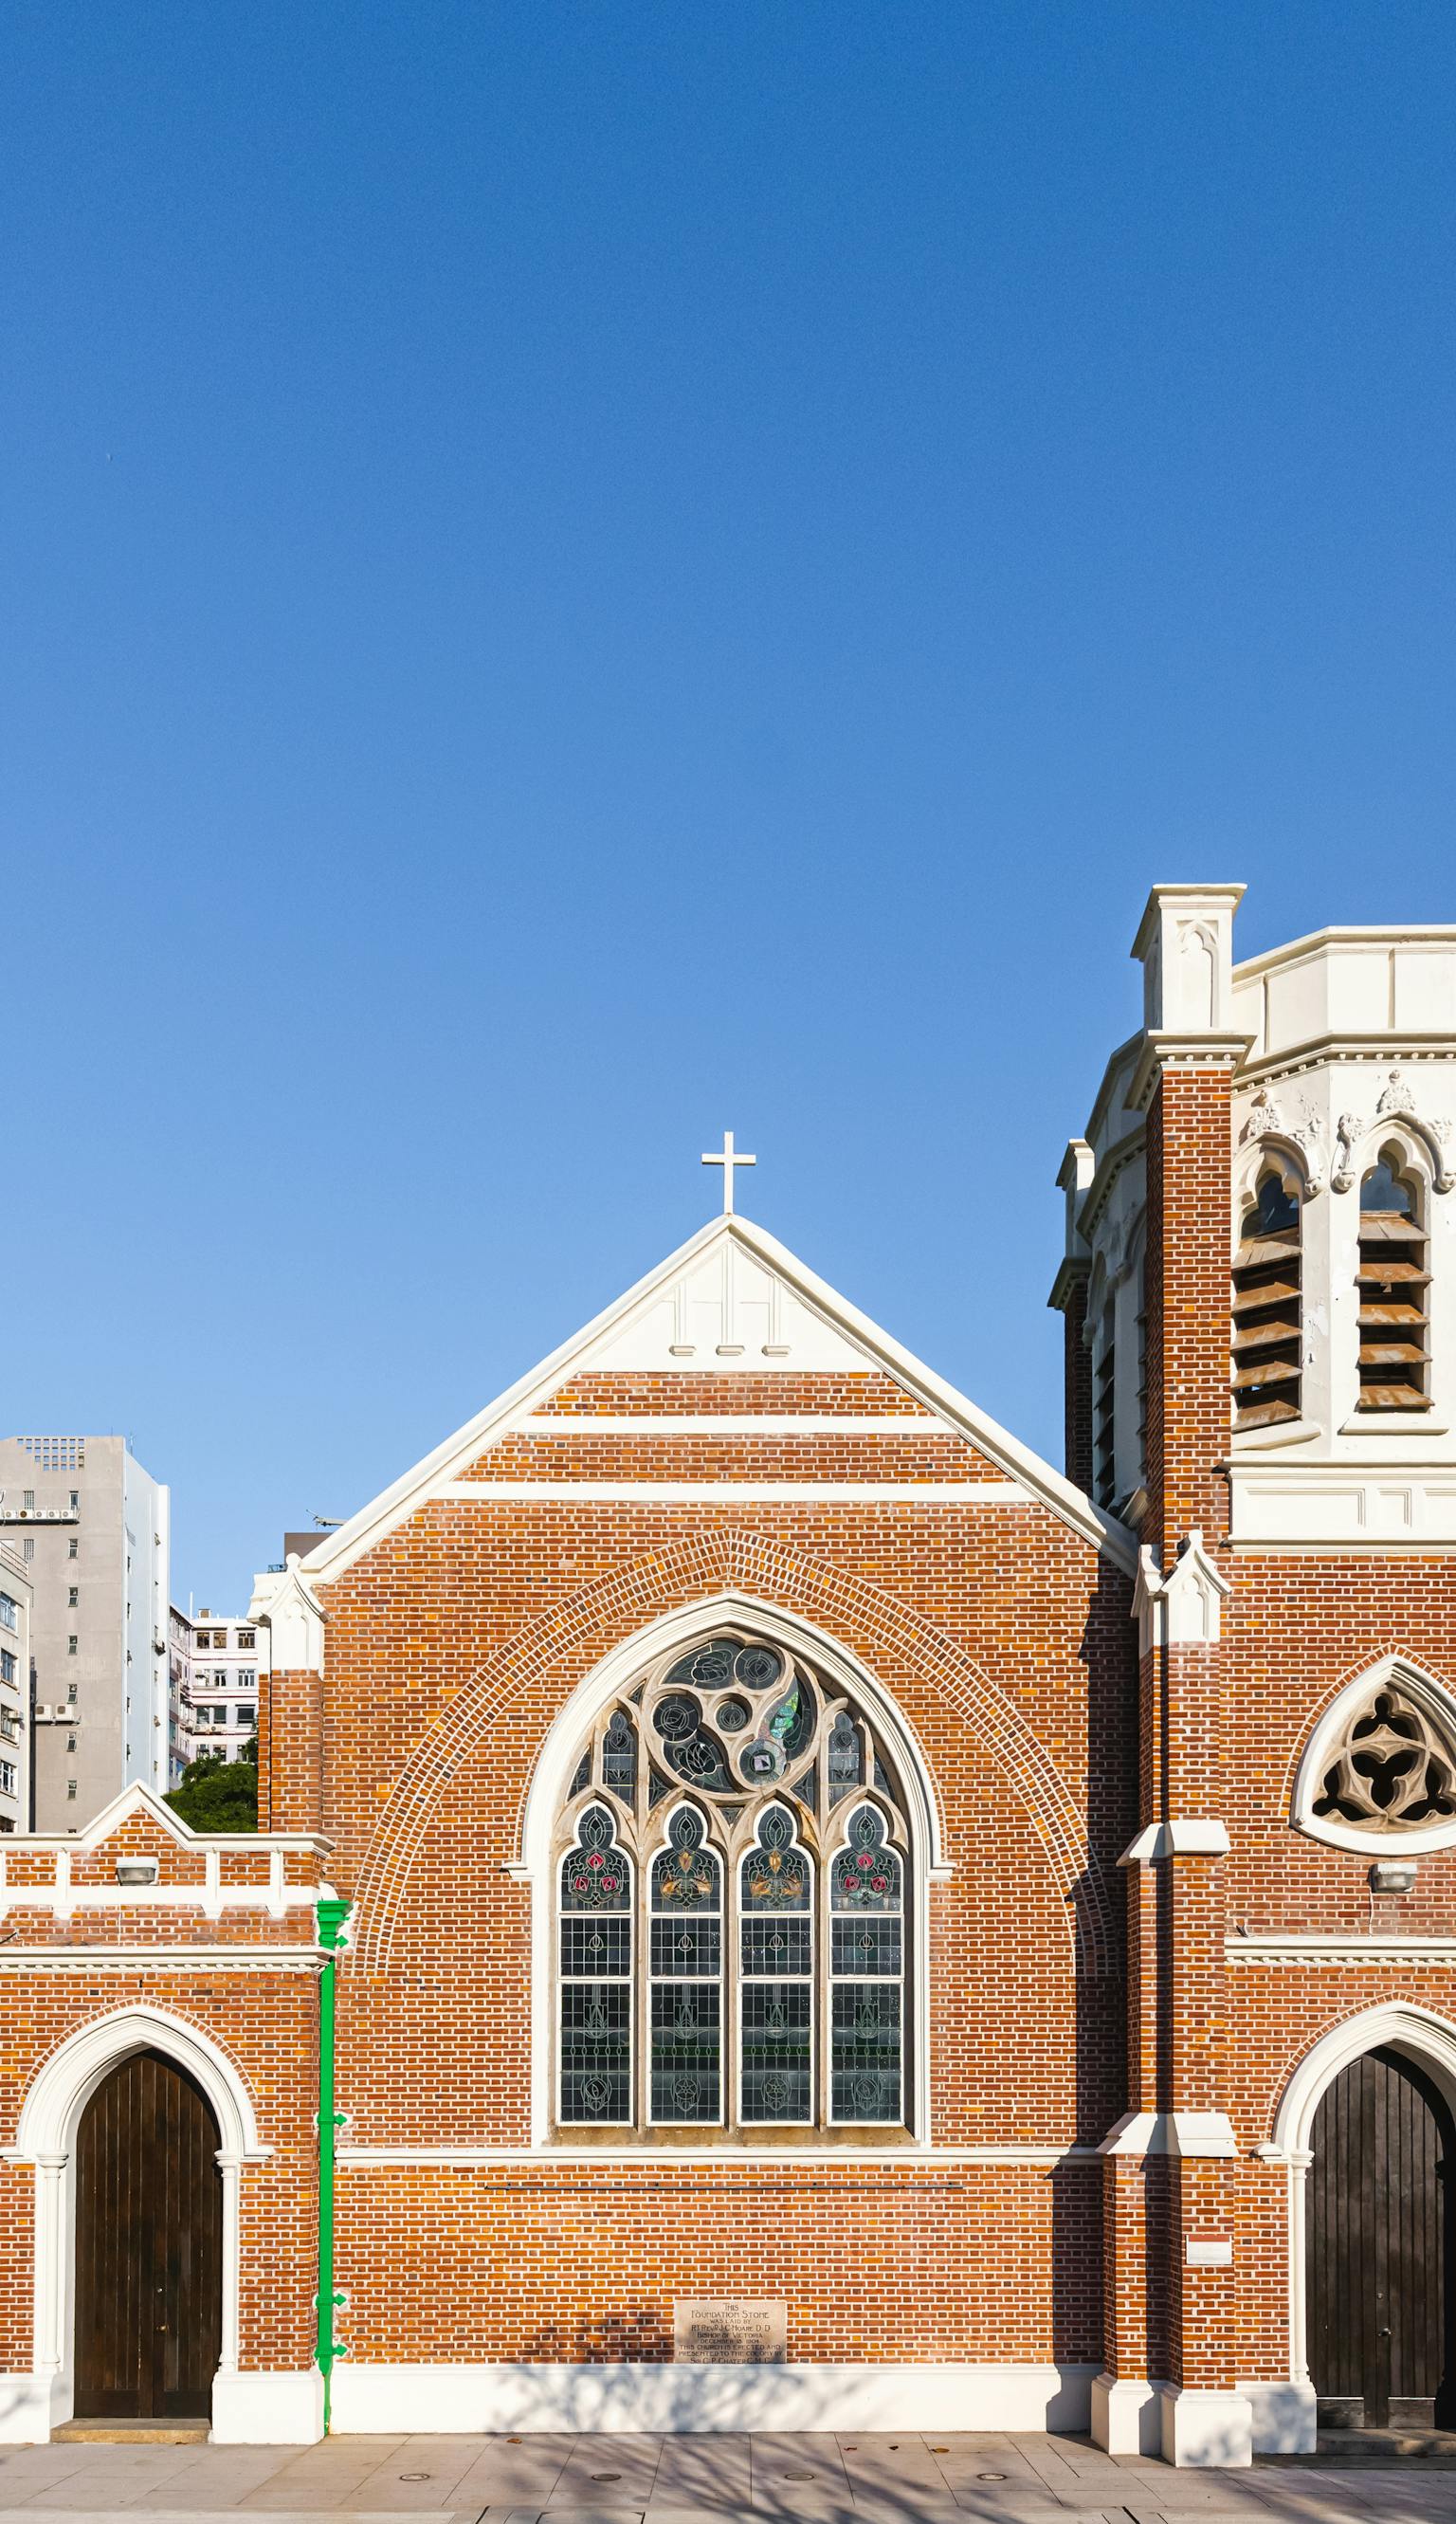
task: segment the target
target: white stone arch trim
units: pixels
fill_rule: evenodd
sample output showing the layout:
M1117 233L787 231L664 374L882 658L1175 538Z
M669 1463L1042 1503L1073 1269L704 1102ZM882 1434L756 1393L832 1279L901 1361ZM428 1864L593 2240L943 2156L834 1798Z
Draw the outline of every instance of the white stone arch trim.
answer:
M1315 2451L1316 2398L1309 2370L1306 2280L1307 2176L1313 2158L1312 2139L1317 2109L1330 2085L1353 2061L1374 2050L1392 2049L1430 2074L1456 2114L1456 2023L1427 2009L1404 2002L1389 2002L1364 2010L1333 2026L1307 2051L1289 2075L1277 2108L1272 2140L1257 2151L1266 2162L1286 2168L1289 2386L1301 2405L1300 2418L1284 2451Z
M1386 1834L1315 1814L1314 1806L1336 1740L1358 1704L1384 1685L1393 1685L1422 1707L1456 1750L1456 1696L1426 1669L1400 1654L1390 1653L1364 1670L1343 1685L1323 1711L1307 1740L1296 1771L1290 1800L1290 1822L1295 1829L1332 1847L1376 1857L1398 1854L1412 1857L1456 1844L1456 1818Z
M1456 1178L1451 1172L1449 1151L1435 1130L1403 1106L1377 1112L1368 1122L1345 1113L1336 1126L1336 1162L1331 1176L1332 1189L1338 1192L1356 1191L1385 1145L1396 1146L1406 1167L1416 1176L1424 1193L1448 1191Z
M508 1870L532 1888L532 2144L545 2149L551 2142L555 2035L554 1869L558 1820L582 1742L609 1704L636 1680L645 1667L721 1626L743 1626L795 1652L862 1704L890 1753L904 1794L907 1829L905 1921L912 1940L915 2043L907 2100L912 2135L928 2140L930 2094L928 1940L929 1884L948 1879L951 1869L944 1857L938 1802L928 1762L913 1729L892 1696L859 1662L814 1624L737 1590L725 1590L654 1620L610 1651L577 1685L547 1731L526 1792L519 1858ZM796 1839L801 1838L791 1800L781 1800L795 1824Z
M1312 1171L1307 1154L1292 1138L1272 1129L1236 1148L1232 1164L1232 1247L1237 1256L1244 1211L1252 1205L1259 1181L1271 1161L1277 1166L1286 1189L1297 1197L1301 1210L1315 1195L1320 1186Z
M1309 2151L1316 2112L1327 2089L1351 2062L1376 2049L1394 2049L1430 2073L1456 2113L1456 2022L1430 2010L1404 2001L1391 2001L1364 2010L1330 2028L1303 2057L1289 2074L1276 2111L1272 2142L1261 2151L1267 2161L1284 2161Z
M141 2051L157 2050L193 2074L215 2111L220 2143L217 2156L222 2179L221 2316L218 2377L236 2374L239 2354L240 2258L239 2186L243 2165L266 2161L272 2150L260 2143L256 2112L248 2086L235 2063L200 2028L165 2011L140 2004L90 2019L49 2053L25 2093L14 2145L4 2151L8 2161L32 2164L35 2178L32 2358L35 2381L48 2395L52 2425L70 2418L73 2397L75 2146L83 2111L105 2077L123 2061Z

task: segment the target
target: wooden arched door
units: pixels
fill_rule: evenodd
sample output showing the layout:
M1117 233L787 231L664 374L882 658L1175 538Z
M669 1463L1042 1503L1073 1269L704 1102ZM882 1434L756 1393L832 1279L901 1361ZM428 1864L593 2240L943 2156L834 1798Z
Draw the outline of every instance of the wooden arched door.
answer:
M108 2075L85 2107L77 2140L75 2218L75 2412L78 2417L175 2419L208 2416L219 2350L221 2306L221 2178L216 2160L220 2138L210 2103L192 2076L165 2055L149 2051L130 2056Z
M1309 2365L1324 2426L1427 2428L1452 2424L1453 2211L1456 2208L1456 2126L1442 2095L1427 2074L1402 2055L1382 2049L1359 2057L1330 2085L1316 2111L1308 2184L1307 2321Z

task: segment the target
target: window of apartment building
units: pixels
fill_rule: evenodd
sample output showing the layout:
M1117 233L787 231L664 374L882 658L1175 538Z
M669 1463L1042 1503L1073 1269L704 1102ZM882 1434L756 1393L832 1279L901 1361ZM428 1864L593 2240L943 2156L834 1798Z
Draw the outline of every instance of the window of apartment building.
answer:
M68 1602L70 1607L76 1607L78 1603L78 1586L71 1586L68 1591Z
M25 1561L33 1561L34 1555L34 1538L26 1535L24 1539L23 1548L23 1556Z
M14 1684L17 1673L17 1659L11 1651L0 1649L0 1683Z
M237 1636L237 1645L240 1650L253 1650L256 1646L256 1629L244 1627L239 1629Z
M0 1737L11 1742L18 1742L20 1731L20 1713L0 1704Z
M78 1538L73 1535L69 1538L68 1549L68 1557L73 1560L78 1558Z
M14 1599L4 1592L0 1590L0 1626L12 1631L18 1631L19 1627L18 1607Z
M240 1726L256 1726L258 1723L258 1704L256 1700L239 1700L237 1708L237 1722Z
M17 1790L18 1778L17 1766L8 1760L0 1762L0 1792L14 1796Z
M26 1512L33 1511L35 1506L35 1493L33 1488L25 1488L23 1493L23 1510Z
M78 1651L78 1638L77 1634L73 1633L68 1635L68 1655L75 1655Z
M78 1696L78 1686L73 1682L68 1686L68 1703L76 1703Z
M77 1795L77 1783L75 1778L68 1779L67 1788L68 1800L73 1801Z
M77 1737L75 1733L70 1733L68 1737L67 1748L69 1753L74 1753L77 1748Z
M235 1688L252 1690L256 1687L257 1676L256 1669L239 1669L235 1677Z
M69 1497L71 1511L78 1512L79 1504L79 1497L78 1490L71 1489Z

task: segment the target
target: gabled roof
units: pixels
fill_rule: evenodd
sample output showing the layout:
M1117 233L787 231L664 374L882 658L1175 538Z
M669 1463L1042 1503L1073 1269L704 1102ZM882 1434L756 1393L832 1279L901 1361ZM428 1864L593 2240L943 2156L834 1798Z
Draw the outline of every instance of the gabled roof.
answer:
M747 1276L747 1310L761 1317L755 1328L790 1335L754 1344L740 1364L820 1370L840 1365L886 1372L948 1429L972 1442L1000 1472L1131 1575L1137 1567L1137 1536L823 1282L768 1233L736 1214L714 1219L534 1369L312 1549L298 1566L311 1584L334 1579L565 1383L595 1367L644 1366L660 1348L662 1368L681 1367L697 1352L697 1343L663 1337L692 1328L690 1314L720 1271L722 1288L731 1289L735 1273ZM724 1408L731 1406L732 1369L711 1346L702 1364L723 1370ZM267 1613L276 1580L259 1579L254 1613Z
M142 1781L128 1783L82 1829L73 1832L17 1834L3 1845L11 1851L38 1844L72 1852L92 1850L104 1843L133 1815L159 1826L167 1836L182 1846L192 1848L237 1848L256 1852L260 1847L283 1845L311 1849L329 1846L318 1835L265 1832L199 1832Z

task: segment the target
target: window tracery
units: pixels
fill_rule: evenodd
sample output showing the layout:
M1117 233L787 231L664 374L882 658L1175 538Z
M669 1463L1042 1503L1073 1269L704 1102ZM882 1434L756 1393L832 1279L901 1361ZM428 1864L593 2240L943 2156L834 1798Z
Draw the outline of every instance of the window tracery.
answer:
M1368 1693L1352 1710L1321 1766L1321 1787L1313 1802L1314 1816L1380 1833L1406 1831L1456 1818L1456 1750L1417 1701L1388 1680Z
M719 1632L696 1647L663 1659L600 1716L573 1771L558 1831L558 1970L557 2120L570 2127L794 2130L905 2122L909 1832L888 1754L866 1713L787 1648L739 1633Z

